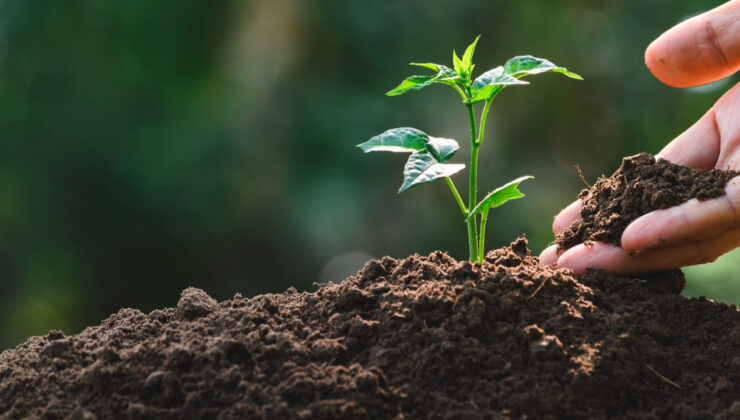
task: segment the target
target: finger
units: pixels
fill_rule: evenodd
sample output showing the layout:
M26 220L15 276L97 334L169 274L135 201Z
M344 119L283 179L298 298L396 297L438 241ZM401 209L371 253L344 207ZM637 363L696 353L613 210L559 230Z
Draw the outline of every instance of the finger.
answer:
M740 221L740 177L735 177L725 185L725 195L704 201L693 199L674 207L651 212L640 217L627 226L621 237L621 245L624 250L631 252L657 247L669 246L683 241L707 238L737 228Z
M675 164L706 170L714 168L720 152L720 134L717 128L714 109L711 109L692 126L667 145L656 157L664 159Z
M559 245L555 244L548 247L544 250L542 252L539 256L540 263L543 265L553 265L557 262L558 256L557 250Z
M576 274L584 274L587 268L598 267L617 275L635 275L668 270L693 265L711 262L740 245L740 228L715 237L695 242L684 243L671 247L652 249L633 255L621 248L610 244L596 243L591 247L587 247L582 244L569 249L561 255L557 262L558 267L572 268Z
M740 113L740 82L721 97L710 111L709 111L691 127L666 146L657 156L673 163L705 170L716 168L727 169L733 169L740 168L740 118L736 118Z
M590 246L582 244L577 245L567 250L561 254L556 263L558 267L569 268L573 270L576 274L582 274L586 272L586 269L594 267L604 268L610 271L609 268L616 269L620 268L620 264L625 264L625 260L630 256L621 248L613 245L600 242L596 242Z
M719 156L716 167L722 169L740 169L740 83L738 83L718 100L713 108L715 115L716 125L716 129L721 139L721 143Z
M560 212L554 219L552 227L553 231L556 235L562 232L570 226L572 222L580 218L580 213L583 206L583 200L580 199L575 201L562 210Z
M673 27L650 44L645 53L645 61L651 72L662 82L675 87L689 87L709 83L730 75L740 69L740 0L733 0L703 14L687 20Z

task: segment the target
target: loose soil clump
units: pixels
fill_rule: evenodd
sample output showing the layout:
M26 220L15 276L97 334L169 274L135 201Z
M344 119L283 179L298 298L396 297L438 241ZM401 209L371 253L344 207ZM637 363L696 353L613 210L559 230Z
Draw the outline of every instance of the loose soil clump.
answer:
M369 262L357 275L310 293L287 292L217 302L200 289L185 289L177 306L148 313L126 308L99 324L70 337L55 331L0 354L0 419L43 418L101 419L106 418L391 419L612 418L739 418L740 414L740 314L735 307L678 296L685 280L679 271L637 278L618 278L597 270L576 278L569 270L543 266L531 255L523 238L508 247L489 252L483 265L456 261L441 251L400 260L387 257Z
M652 211L671 207L695 198L702 201L724 195L726 183L740 172L717 170L704 171L674 164L662 159L657 161L652 155L644 153L624 158L620 168L610 178L600 177L591 189L581 191L579 198L586 198L581 213L581 219L577 220L555 239L561 251L581 243L589 244L593 241L600 241L620 246L622 233L630 223L642 215Z

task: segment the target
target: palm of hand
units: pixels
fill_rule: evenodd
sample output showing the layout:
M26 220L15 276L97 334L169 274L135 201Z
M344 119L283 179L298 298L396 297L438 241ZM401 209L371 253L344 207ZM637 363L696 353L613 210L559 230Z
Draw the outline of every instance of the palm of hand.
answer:
M701 202L694 199L675 207L649 213L637 219L628 226L621 238L622 247L597 242L592 246L578 245L558 255L556 244L544 250L540 256L541 262L571 268L580 273L591 267L600 267L617 274L633 274L658 271L714 261L718 257L740 245L740 175L727 183L724 196ZM651 44L646 53L646 62L651 71L662 81L676 87L694 86L718 80L740 70L740 0L734 0L707 13L688 20L671 29ZM706 170L714 168L740 170L740 82L723 95L717 102L700 120L666 146L657 156L674 163ZM581 203L580 199L567 207L554 219L553 230L556 234L568 227L580 215Z

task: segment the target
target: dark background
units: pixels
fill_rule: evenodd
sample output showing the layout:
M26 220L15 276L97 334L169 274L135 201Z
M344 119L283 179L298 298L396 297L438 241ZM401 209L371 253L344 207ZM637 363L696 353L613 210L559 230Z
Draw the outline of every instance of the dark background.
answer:
M405 155L362 154L354 145L391 127L414 126L437 136L456 138L465 146L456 161L465 161L468 134L467 115L456 94L442 85L397 98L382 95L416 69L406 66L409 61L432 61L450 65L452 48L460 52L480 33L476 58L478 74L518 54L543 56L584 76L583 83L550 74L530 79L533 85L506 89L494 102L481 155L480 188L484 192L524 173L537 178L521 187L528 197L497 209L489 221L487 247L500 247L525 232L535 253L551 241L551 217L584 187L572 165L579 164L588 182L617 168L621 157L645 150L653 153L695 121L737 78L697 89L677 90L658 83L643 66L643 51L650 41L680 20L721 3L695 0L521 2L480 0L371 2L364 0L304 1L296 0L193 2L4 0L0 5L0 350L17 345L27 337L58 328L73 334L124 306L147 310L176 304L181 289L196 285L218 299L296 288L314 291L313 282L339 281L372 257L446 250L459 259L467 256L466 230L445 183L428 184L397 196ZM713 264L688 270L690 295L705 293L724 302L740 302L739 254L734 253ZM464 189L464 175L456 176L458 187Z

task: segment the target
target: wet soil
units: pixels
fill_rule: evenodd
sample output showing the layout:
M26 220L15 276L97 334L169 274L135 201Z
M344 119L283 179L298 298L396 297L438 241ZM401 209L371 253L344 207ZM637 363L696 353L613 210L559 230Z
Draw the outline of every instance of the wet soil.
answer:
M596 270L575 278L568 270L542 266L529 253L524 238L488 254L483 265L459 262L441 252L401 260L389 258L371 261L355 276L312 293L294 291L217 302L200 289L186 289L176 307L146 313L126 308L99 324L70 337L56 330L0 354L0 419L31 418L64 419L142 418L353 419L647 418L740 418L740 314L735 307L677 295L685 283L680 270L637 278L617 278Z
M664 160L656 160L652 155L644 153L624 158L620 168L610 177L601 177L590 189L582 191L579 197L586 198L581 213L581 219L576 221L555 239L561 251L581 243L588 243L598 241L609 243L619 246L622 233L630 223L642 215L652 211L671 207L693 199L705 200L723 195L726 183L740 172L716 170L704 171L673 164Z

